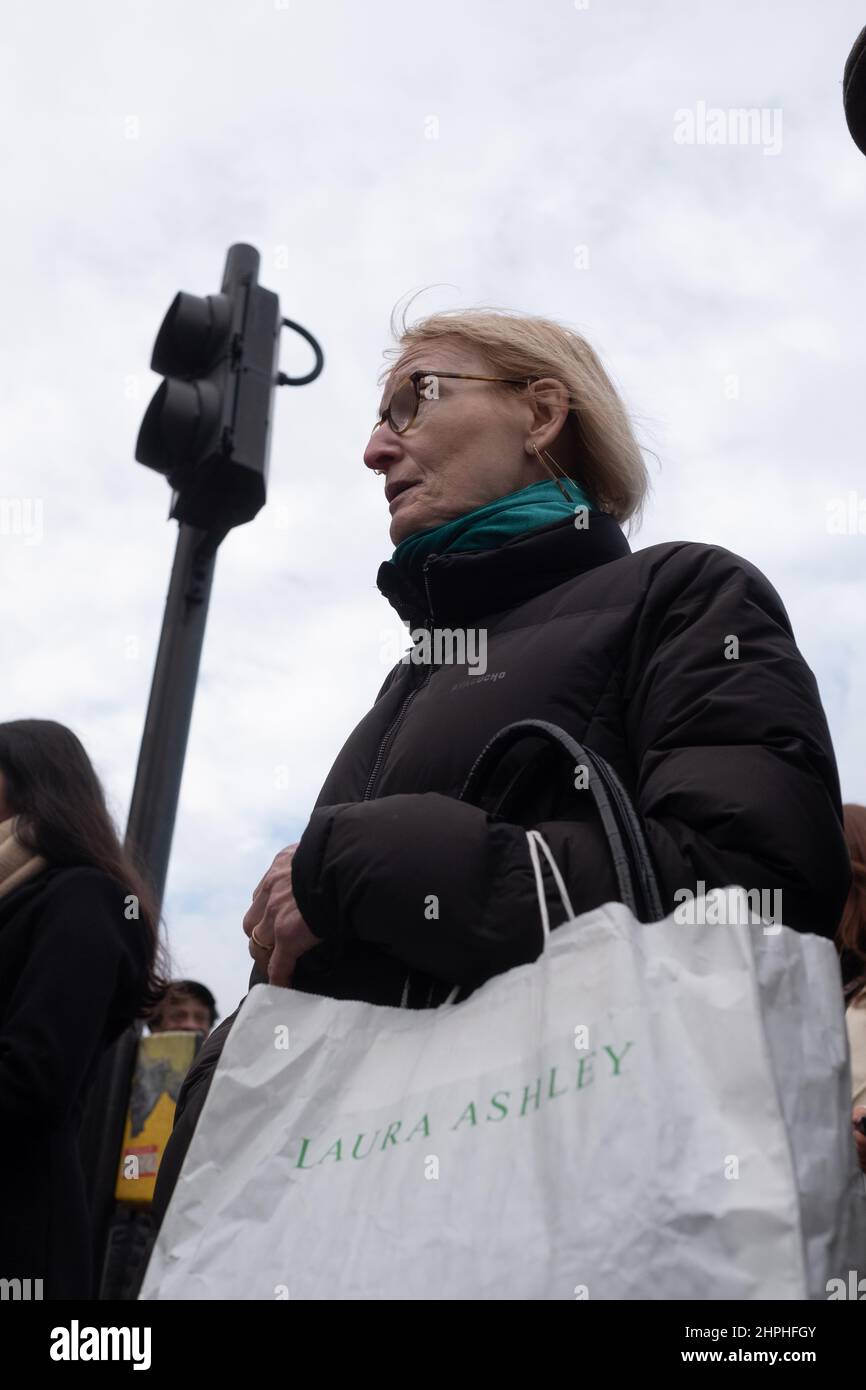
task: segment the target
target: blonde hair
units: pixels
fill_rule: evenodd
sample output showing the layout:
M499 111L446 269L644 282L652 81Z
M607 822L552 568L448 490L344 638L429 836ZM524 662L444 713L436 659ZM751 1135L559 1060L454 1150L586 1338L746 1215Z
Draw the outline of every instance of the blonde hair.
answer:
M596 352L582 335L550 319L491 308L442 310L407 327L405 309L401 326L391 314L391 331L399 346L385 350L384 356L397 359L380 373L380 386L410 351L433 341L449 339L476 350L490 365L492 374L515 378L552 377L561 382L568 393L569 413L577 432L577 458L565 468L600 510L611 514L619 523L640 521L650 487L649 476L624 403Z

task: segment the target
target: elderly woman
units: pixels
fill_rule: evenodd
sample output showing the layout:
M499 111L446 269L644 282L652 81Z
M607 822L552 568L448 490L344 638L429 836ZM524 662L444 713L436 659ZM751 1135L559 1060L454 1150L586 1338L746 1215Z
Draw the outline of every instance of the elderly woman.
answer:
M537 897L524 827L538 826L553 850L578 913L619 897L607 841L573 778L526 755L514 760L508 785L513 818L457 798L484 744L509 722L535 717L559 726L613 765L639 812L667 910L674 910L675 894L734 884L775 893L786 926L833 937L850 884L836 763L815 679L798 650L782 600L756 566L719 546L673 541L632 553L621 526L639 515L647 490L646 470L623 404L593 349L582 337L547 319L478 311L436 314L402 333L363 462L383 479L394 553L378 570L378 588L414 634L474 633L485 651L484 673L443 659L444 643L426 642L424 660L399 661L334 762L300 842L280 852L256 889L244 925L256 965L252 978L311 992L390 1005L435 1006L457 985L469 991L491 976L535 958L542 946ZM228 1027L229 1019L212 1035L187 1080L178 1114L195 1096L163 1189L163 1204Z

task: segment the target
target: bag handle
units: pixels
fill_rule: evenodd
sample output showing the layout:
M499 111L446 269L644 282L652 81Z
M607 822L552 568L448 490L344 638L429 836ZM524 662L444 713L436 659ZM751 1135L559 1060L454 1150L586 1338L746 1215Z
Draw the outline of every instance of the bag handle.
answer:
M563 879L549 846L539 831L531 829L526 832L528 846L536 883L543 930L543 952L548 946L551 931L542 871L539 856L539 848L544 855L553 875L564 908L567 914L566 920L571 920L576 916Z
M563 749L575 763L585 764L589 770L589 789L600 817L612 858L621 900L638 920L662 920L665 915L655 873L639 818L627 792L613 768L598 754L575 739L562 728L548 721L526 718L506 725L491 738L476 759L465 781L459 799L470 800L478 795L479 787L495 762L508 749L525 737L540 736ZM639 885L644 916L638 911L634 877Z
M542 954L547 950L551 933L546 894L543 879L543 872L539 857L539 849L543 854L552 872L562 903L567 915L565 920L572 920L576 915L561 873L549 846L540 832L533 828L525 832L535 879L543 932ZM461 986L455 986L438 1007L446 1007L454 1004L461 990ZM404 988L404 997L400 1007L405 1006L406 991Z
M614 864L621 900L638 920L661 920L665 917L655 872L638 815L625 788L611 765L600 755L580 743L559 726L543 720L527 719L513 722L497 732L477 757L467 777L458 799L468 801L478 795L480 785L494 763L506 750L525 737L540 735L565 750L576 763L585 763L590 770L589 788L600 816ZM549 846L540 832L533 828L526 831L528 848L535 878L544 935L543 951L548 947L550 925L539 850L543 853L553 875L568 921L576 916L561 873ZM638 914L632 871L634 865L648 917L644 918ZM443 1008L453 1005L462 987L456 986L438 1007ZM407 995L405 988L401 1006L405 1008Z

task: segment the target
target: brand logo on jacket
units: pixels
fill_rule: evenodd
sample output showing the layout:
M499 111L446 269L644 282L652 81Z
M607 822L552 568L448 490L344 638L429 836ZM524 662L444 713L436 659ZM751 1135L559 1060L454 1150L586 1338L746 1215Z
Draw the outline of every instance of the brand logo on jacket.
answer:
M507 673L504 669L496 672L491 672L472 679L465 680L454 683L449 689L449 693L471 687L479 686L485 683L497 681L504 678Z

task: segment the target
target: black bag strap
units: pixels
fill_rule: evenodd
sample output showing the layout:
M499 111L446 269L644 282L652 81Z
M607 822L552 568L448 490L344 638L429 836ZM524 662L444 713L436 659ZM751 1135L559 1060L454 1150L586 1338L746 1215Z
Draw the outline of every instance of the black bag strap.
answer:
M506 725L493 736L475 760L458 799L472 802L478 797L481 787L502 755L517 742L528 737L541 737L564 750L575 763L588 768L588 787L600 817L612 858L622 901L639 920L662 920L665 916L657 880L641 824L630 798L615 771L604 758L579 742L559 726L543 720L525 719ZM634 880L639 885L641 908L639 912Z

